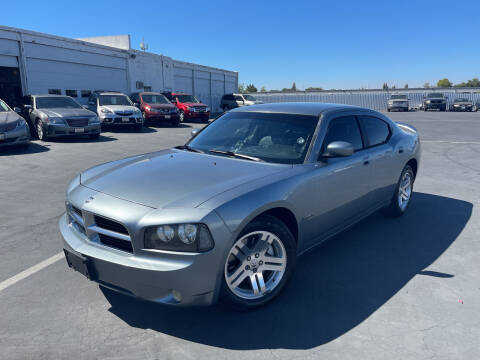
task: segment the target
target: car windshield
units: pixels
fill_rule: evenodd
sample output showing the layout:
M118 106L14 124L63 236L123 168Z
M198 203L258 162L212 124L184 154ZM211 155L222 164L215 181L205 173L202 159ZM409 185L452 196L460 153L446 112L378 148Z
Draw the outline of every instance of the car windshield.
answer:
M256 98L250 95L243 95L244 99L248 101L256 101Z
M8 106L1 100L0 101L0 112L9 112L10 110Z
M143 95L142 96L143 102L150 104L169 104L170 102L168 101L166 97L160 94L154 95L156 94L145 94Z
M37 97L35 101L36 101L36 109L62 108L82 108L81 105L74 100L68 97L63 97L57 96L59 97Z
M104 105L120 105L131 106L132 104L126 95L100 95L99 98L99 105L103 106Z
M432 98L443 98L443 94L441 93L429 93L427 97Z
M457 102L468 102L469 100L465 98L458 98L453 101Z
M393 95L392 94L391 99L399 99L406 100L407 98L407 96L405 95Z
M179 102L184 103L199 103L201 102L192 95L175 95L175 97L177 97Z
M267 162L289 164L296 164L303 163L318 122L318 117L303 115L260 113L250 112L241 112L239 113L226 113L213 122L187 144L191 148L208 153L212 150L253 157Z

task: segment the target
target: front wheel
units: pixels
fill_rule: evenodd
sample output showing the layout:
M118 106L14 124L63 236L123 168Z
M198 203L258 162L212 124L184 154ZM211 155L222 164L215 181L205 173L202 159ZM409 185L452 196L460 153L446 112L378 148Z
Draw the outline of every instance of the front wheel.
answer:
M140 123L139 125L138 123L134 125L134 129L137 131L141 131L143 126L144 125Z
M185 119L185 115L183 111L181 110L179 113L179 122L183 123Z
M296 258L296 245L294 237L286 225L275 217L268 215L263 215L247 225L231 248L225 261L221 293L221 300L236 309L244 310L260 306L270 301L277 296L285 285L293 270Z
M38 120L36 124L36 130L38 138L42 141L46 141L47 140L47 136L43 130L43 124L41 120Z
M411 166L407 164L402 171L393 196L390 206L386 209L388 214L395 216L402 216L407 210L412 196L413 190L413 184L415 179L415 175Z

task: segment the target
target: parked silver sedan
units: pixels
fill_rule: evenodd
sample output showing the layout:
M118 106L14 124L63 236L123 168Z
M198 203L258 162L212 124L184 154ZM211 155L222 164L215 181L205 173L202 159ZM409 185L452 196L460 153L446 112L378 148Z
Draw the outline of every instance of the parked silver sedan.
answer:
M9 107L4 101L0 99L0 147L14 145L28 146L30 142L30 132L29 127L26 121L18 114Z
M292 273L297 256L316 246L379 209L387 209L392 215L403 215L408 209L420 160L420 144L417 132L412 126L395 123L381 113L357 107L312 103L283 103L256 105L239 108L226 113L194 135L187 144L167 150L132 157L100 165L83 172L72 181L67 190L66 214L61 217L59 224L64 241L64 249L68 265L101 285L126 294L166 304L183 305L207 305L219 300L240 308L252 308L268 302L279 294Z

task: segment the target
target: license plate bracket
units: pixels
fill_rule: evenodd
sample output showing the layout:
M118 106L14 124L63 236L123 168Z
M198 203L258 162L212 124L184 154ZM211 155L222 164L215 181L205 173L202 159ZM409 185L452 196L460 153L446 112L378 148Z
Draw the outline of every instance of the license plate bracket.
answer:
M125 122L130 122L130 121L129 117L122 117L122 122L127 123Z
M5 140L6 136L4 133L0 133L0 140Z
M80 256L68 251L68 250L64 249L65 258L69 267L85 276L90 280L94 280L97 279L96 273L92 263L89 258L84 256Z
M165 119L169 119L172 117L169 115L165 115Z
M75 128L75 133L84 133L85 129L84 131L84 128Z

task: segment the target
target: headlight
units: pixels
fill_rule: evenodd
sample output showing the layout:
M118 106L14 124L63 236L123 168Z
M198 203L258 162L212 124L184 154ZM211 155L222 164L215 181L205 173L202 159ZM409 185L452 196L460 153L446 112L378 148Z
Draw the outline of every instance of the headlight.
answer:
M426 100L426 103L429 104L430 102L430 100Z
M47 123L54 124L64 124L64 120L61 118L48 117L46 120Z
M101 108L101 112L105 114L110 114L113 112L108 109L104 109L106 108L102 109Z
M137 107L135 110L136 115L137 114L141 113L141 112Z
M214 242L206 225L202 224L195 224L190 223L186 224L165 225L150 227L145 230L144 245L146 249L151 249L184 252L202 252L207 251L213 248Z
M145 106L145 108L147 111L151 111L152 108L149 106Z
M97 116L95 116L89 119L89 124L96 124L100 122Z

